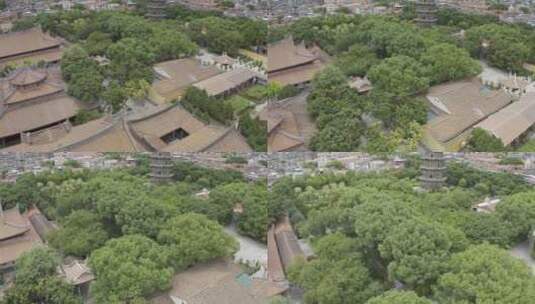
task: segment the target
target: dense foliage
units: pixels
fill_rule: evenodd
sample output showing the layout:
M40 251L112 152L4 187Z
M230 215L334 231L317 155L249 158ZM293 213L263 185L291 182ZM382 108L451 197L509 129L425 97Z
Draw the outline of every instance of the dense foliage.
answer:
M479 128L475 128L471 133L470 137L466 146L466 150L474 152L501 152L506 149L502 141L498 138L492 134L483 129Z
M270 31L269 41L277 41L290 33L296 41L303 41L308 45L316 44L333 56L333 65L338 69L328 68L315 78L309 100L309 111L316 119L318 132L312 141L311 148L320 151L348 151L363 150L371 152L388 152L415 149L415 145L422 137L421 127L427 120L427 107L418 96L426 92L429 86L474 76L481 72L480 63L475 59L481 59L496 67L521 74L528 73L522 67L525 62L535 62L535 31L526 26L499 23L495 17L465 14L451 10L439 10L439 26L428 28L417 27L411 20L416 14L405 11L401 16L372 16L340 14L309 18L302 18L288 25L274 28ZM346 84L347 76L368 76L374 87L369 96L357 96ZM484 143L472 143L486 146L486 138L477 137L472 140L483 139ZM485 146L471 148L480 151ZM407 10L414 10L414 6L408 5ZM334 116L343 109L346 113Z
M300 237L308 239L318 257L310 262L297 260L289 273L290 281L304 289L304 303L435 303L476 303L491 302L524 304L532 300L535 278L528 267L505 250L527 239L534 224L533 189L520 178L506 173L482 172L462 164L452 163L448 166L448 189L436 192L424 192L416 190L419 182L412 166L418 166L418 161L411 161L407 170L378 173L364 173L326 174L278 180L272 187L273 195L269 198L273 205L270 212L278 214L287 209ZM471 206L490 196L498 196L502 201L494 213L476 213ZM402 287L404 291L396 291L395 287Z
M8 289L0 303L5 304L47 303L52 304L81 304L82 300L77 296L73 287L57 276L57 267L59 266L60 258L53 250L42 247L38 247L21 255L17 261L15 267L16 271L15 286Z
M15 184L0 184L0 192L4 209L18 206L23 210L32 205L37 206L50 219L56 220L61 228L47 235L50 246L62 254L89 259L89 265L97 277L92 287L92 294L98 303L136 303L168 287L174 272L183 270L190 266L217 258L231 257L239 247L236 240L224 231L222 226L235 223L238 233L264 241L269 223L274 220L268 216L267 207L268 192L265 183L247 183L240 172L224 169L212 169L185 162L177 162L174 168L176 173L172 183L161 185L153 185L147 177L146 158L141 158L137 168L105 171L73 170L68 168L61 171L52 170L37 174L27 174L20 177ZM6 297L9 304L44 303L78 303L72 292L72 288L56 276L56 268L59 257L51 250L33 253L31 257L20 259L17 268L17 281ZM205 188L210 191L208 197L200 197L195 194ZM238 205L242 211L238 215L234 211Z
M62 73L68 85L69 94L82 100L90 102L102 101L114 111L120 110L128 98L137 98L128 87L143 80L150 83L153 77L152 68L153 63L190 56L197 53L199 46L205 47L214 52L237 55L240 48L253 48L264 44L267 36L267 23L243 18L231 18L217 14L193 12L176 5L168 11L169 19L155 22L134 13L111 11L88 11L77 7L71 10L39 14L35 17L16 23L14 30L21 30L37 25L53 34L64 38L72 44L66 52L62 62ZM95 59L95 55L109 59L109 64L100 65ZM146 92L141 91L142 98ZM216 110L210 114L217 115ZM229 117L222 113L225 119Z

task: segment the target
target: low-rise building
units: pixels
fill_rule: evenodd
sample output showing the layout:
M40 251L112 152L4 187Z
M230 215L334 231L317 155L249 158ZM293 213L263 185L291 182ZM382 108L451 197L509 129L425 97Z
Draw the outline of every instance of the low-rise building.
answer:
M485 85L477 78L447 83L435 86L430 89L426 96L430 107L430 118L424 128L424 142L426 146L432 150L447 151L457 151L462 148L472 129L476 125L512 102L513 98L502 89L494 89Z
M500 139L505 146L509 145L513 143L532 128L535 123L535 92L531 92L522 96L519 100L512 103L486 118L474 127L483 129Z
M15 207L4 211L0 205L0 273L12 271L16 261L22 254L40 246L44 246L45 240L44 235L53 227L44 216L40 215L39 210L33 209L21 214L19 208Z
M289 85L306 85L313 79L316 74L322 70L330 59L329 56L318 47L307 48L303 42L296 44L291 36L282 40L268 45L268 78L270 82L275 82L284 86Z
M27 30L2 34L0 34L0 69L8 65L18 65L27 62L37 63L42 61L48 63L58 62L61 58L63 52L62 43L60 39L52 37L44 32L39 28L32 28Z
M67 95L65 91L65 85L62 80L59 68L36 69L27 67L18 69L7 77L0 80L0 147L23 143L27 132L33 132L66 122L77 114L80 109L87 108L85 104Z

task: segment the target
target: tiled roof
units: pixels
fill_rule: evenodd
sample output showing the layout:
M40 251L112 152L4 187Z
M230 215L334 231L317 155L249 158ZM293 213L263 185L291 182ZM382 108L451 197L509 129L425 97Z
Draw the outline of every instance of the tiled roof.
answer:
M481 128L486 130L497 137L501 139L504 145L508 145L535 124L535 92L531 92L522 96L519 101L514 102L494 114L493 114L475 126L477 128Z
M481 84L480 80L474 79L449 83L433 87L429 90L427 97L430 103L438 113L438 116L430 120L425 127L427 131L437 140L443 143L448 142L490 115L499 110L511 102L512 98L503 90L493 90Z
M59 47L60 41L44 33L38 28L32 28L27 30L5 34L0 34L0 59L25 53L38 51L55 47Z
M316 55L312 53L305 47L304 43L297 45L294 42L291 36L268 46L268 72L273 72L284 69L292 68L292 67L312 62L317 59Z

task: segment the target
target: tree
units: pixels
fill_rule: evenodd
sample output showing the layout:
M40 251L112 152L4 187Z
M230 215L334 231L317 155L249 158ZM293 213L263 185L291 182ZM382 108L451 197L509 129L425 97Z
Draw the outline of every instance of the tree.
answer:
M239 246L237 242L230 235L226 234L218 223L209 219L203 215L192 213L187 213L172 218L165 223L158 235L158 241L166 246L169 253L171 263L176 270L181 270L198 263L208 261L220 257L226 257L230 256L236 252Z
M360 259L360 255L356 252L357 244L351 239L339 234L332 234L319 239L315 246L318 258L310 262L296 261L296 264L292 265L289 270L288 275L291 282L296 284L304 289L304 303L330 304L333 303L346 304L363 304L370 298L380 293L381 289L380 284L376 281L372 279L367 269Z
M512 240L521 241L526 239L528 235L535 227L535 191L528 191L526 192L522 192L506 197L497 207L497 212L501 219L507 223L512 227Z
M405 284L411 289L416 290L419 294L426 295L430 293L431 287L439 276L446 270L446 263L451 253L464 249L467 242L462 232L448 226L428 222L420 218L405 221L390 233L379 247L382 258L389 262L388 267L389 276L392 281L398 280Z
M72 286L60 278L55 276L45 277L29 284L23 284L15 283L15 286L8 289L3 298L1 303L10 304L23 304L36 303L59 304L81 304L83 303L82 299L77 296Z
M227 103L221 102L210 96L204 91L192 86L186 89L186 91L179 102L189 111L201 119L207 122L212 119L222 123L227 123L233 119L234 111L231 105Z
M260 185L249 186L249 188L242 200L243 208L243 213L239 214L237 218L237 225L238 231L255 239L265 241L267 233L268 226L270 223L270 219L268 213L268 192L265 184L258 184Z
M79 210L73 212L62 221L62 228L52 233L48 236L49 242L52 246L60 250L67 255L72 255L80 257L86 257L94 250L102 246L107 241L109 236L104 227L99 216L89 211L83 210Z
M364 132L364 125L360 118L360 111L347 107L335 114L323 114L318 117L317 123L319 130L311 140L310 147L316 151L346 151L355 151L359 146L361 141L361 137Z
M494 23L473 27L467 30L465 36L465 46L474 57L486 56L490 63L495 66L509 71L522 72L522 66L528 58L530 53L529 47L526 43L525 36L522 32L519 27L514 27L509 25Z
M473 152L500 152L506 149L502 141L498 138L492 134L481 128L475 128L471 133L470 137L467 144L466 149Z
M117 112L122 108L127 97L124 88L116 81L112 81L104 91L102 97L111 108L113 112Z
M93 56L98 55L104 55L107 49L113 42L111 35L99 31L95 31L90 34L87 39L85 43L86 48L88 53Z
M348 51L343 53L336 57L335 64L345 75L350 76L365 76L370 68L379 63L379 60L375 54L371 49L364 45L360 44L356 44L351 46Z
M532 303L535 293L535 280L529 268L521 261L509 255L507 251L500 249L492 245L484 244L471 247L465 251L453 255L448 264L448 271L440 277L436 286L434 296L439 303L449 304L458 303L500 303L523 304Z
M93 251L89 259L89 265L97 278L93 284L95 300L99 303L132 303L161 290L168 288L174 271L168 265L169 260L166 249L149 238L139 235L128 235L108 241L105 246Z
M74 294L74 288L57 276L57 268L60 262L59 256L52 250L45 247L38 247L30 251L22 254L17 261L15 267L16 272L15 281L15 286L8 289L1 303L12 304L44 303L51 304L80 304L83 302Z
M213 189L210 193L209 197L210 203L214 208L215 214L209 218L216 220L220 223L225 225L230 223L232 219L232 212L234 207L238 204L242 204L248 191L251 187L245 183L237 182L219 186Z
M496 213L488 214L475 212L477 213L469 213L466 219L461 223L460 228L471 241L478 244L486 242L505 248L511 245L517 240L515 235L515 223L509 223L504 220Z
M66 50L62 58L61 68L62 74L68 85L68 93L73 96L83 101L91 102L96 101L99 99L102 88L103 76L99 70L98 65L95 61L90 58L88 53L79 45L74 45Z
M366 304L432 304L433 302L425 298L420 297L415 293L411 291L388 291L381 295L373 298L367 301Z
M139 79L137 80L130 80L125 83L125 87L124 89L127 96L131 98L135 101L139 101L145 97L150 87L150 84L144 79Z
M370 69L368 76L373 84L375 89L384 91L400 97L408 96L425 91L429 85L429 80L426 76L425 68L417 61L413 58L401 55L397 55L386 59L379 64Z
M15 266L16 274L16 282L25 285L29 285L38 280L47 277L55 275L60 262L59 256L51 249L44 247L39 247L21 255L17 261Z
M479 63L470 57L468 52L465 50L448 43L441 43L431 47L422 55L422 62L428 66L428 70L429 76L433 83L440 83L453 80L461 79L467 77L474 76L480 73L482 69Z

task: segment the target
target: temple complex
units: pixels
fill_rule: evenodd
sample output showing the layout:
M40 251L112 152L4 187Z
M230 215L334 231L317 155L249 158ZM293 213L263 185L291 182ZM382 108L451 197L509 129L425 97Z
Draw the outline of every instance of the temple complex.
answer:
M168 104L159 106L149 112L127 117L119 113L114 116L109 115L78 126L73 126L66 122L49 128L26 134L20 144L7 147L2 151L21 152L56 152L60 151L83 152L133 152L154 151L181 152L248 152L252 151L245 139L234 127L202 122L180 106Z
M25 62L29 62L36 63L40 62L51 63L58 62L61 58L63 50L61 41L45 33L39 28L33 28L26 30L4 34L0 34L0 69L8 65L19 65Z
M19 68L7 77L0 80L0 148L25 142L26 132L35 132L56 125L63 124L76 115L79 110L86 107L83 103L67 95L65 91L65 87L59 68L34 69L30 68Z
M445 174L446 168L444 156L442 152L434 152L430 151L423 154L421 158L422 162L420 166L421 175L420 178L422 188L428 190L437 190L441 188L445 185L446 178Z
M291 36L268 46L268 78L270 82L277 82L283 86L290 85L294 85L298 86L308 84L314 77L317 73L323 69L329 60L329 56L318 47L307 48L303 42L297 45Z

